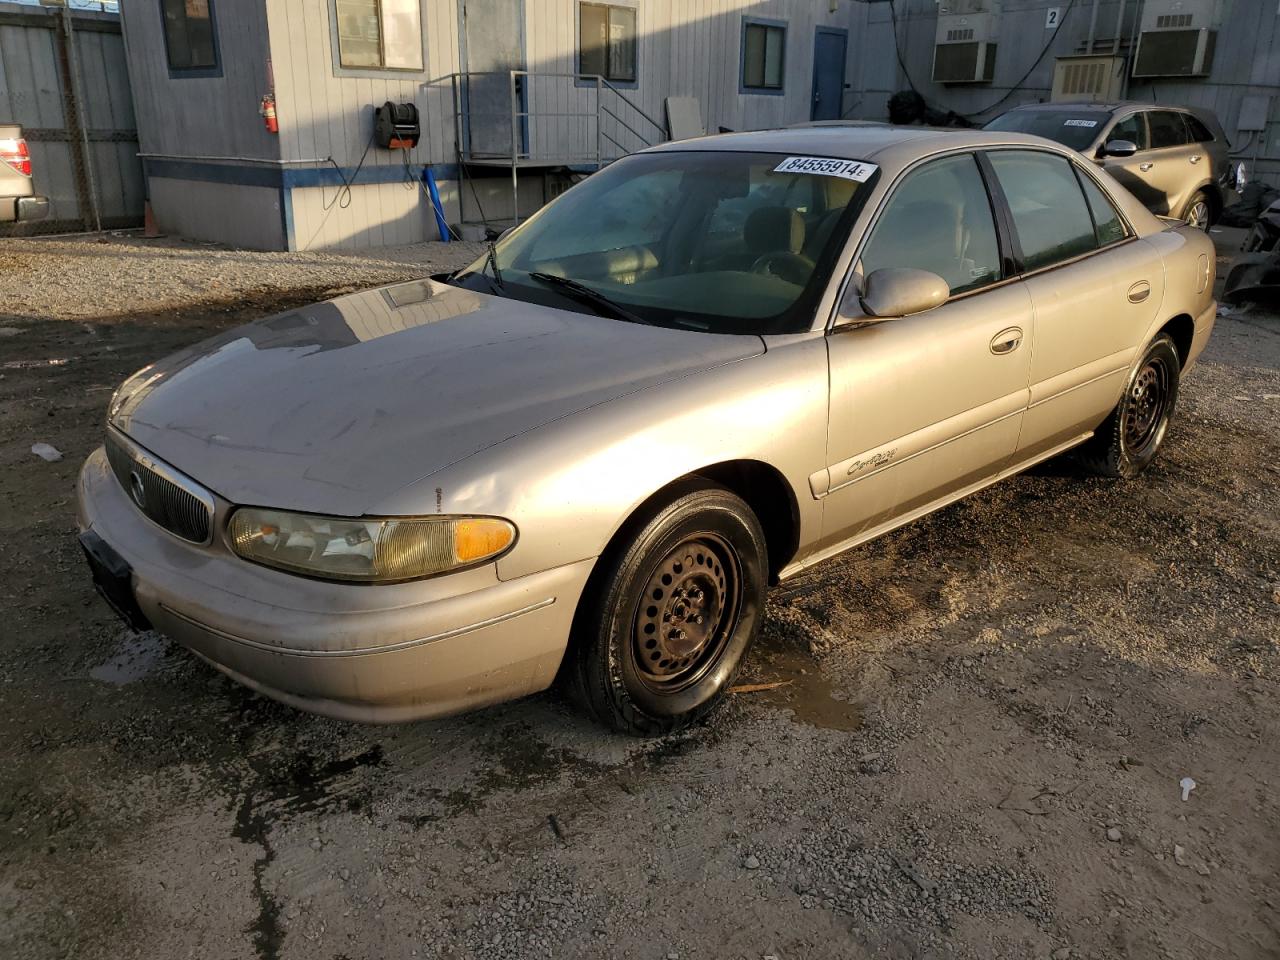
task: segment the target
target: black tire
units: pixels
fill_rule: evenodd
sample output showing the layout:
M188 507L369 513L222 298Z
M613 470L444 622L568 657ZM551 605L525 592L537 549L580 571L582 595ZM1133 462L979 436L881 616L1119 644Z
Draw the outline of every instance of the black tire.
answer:
M1079 450L1078 458L1084 466L1100 476L1130 479L1139 475L1154 460L1165 437L1178 395L1181 362L1172 338L1167 334L1160 334L1147 348L1129 378L1120 402L1091 438Z
M714 707L732 683L761 628L767 576L765 537L757 517L738 496L710 482L698 478L682 483L629 527L625 541L601 558L577 616L564 674L572 698L597 720L620 731L647 737L669 733L696 721Z
M1190 225L1207 232L1215 219L1215 208L1212 199L1203 191L1197 191L1188 201L1182 213L1181 219Z

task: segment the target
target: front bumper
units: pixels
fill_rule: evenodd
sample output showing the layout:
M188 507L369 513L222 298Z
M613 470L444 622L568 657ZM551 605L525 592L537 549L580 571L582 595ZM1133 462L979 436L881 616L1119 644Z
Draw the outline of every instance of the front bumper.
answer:
M47 217L49 209L49 202L47 198L38 196L29 197L0 198L0 222L24 222L42 220Z
M261 693L298 708L345 720L385 723L447 715L529 694L550 686L563 656L574 611L594 561L581 561L505 582L498 579L493 565L412 583L379 586L338 584L299 577L251 564L231 554L216 534L212 546L189 545L152 524L134 507L110 469L101 447L84 464L78 482L78 520L81 531L92 530L131 566L137 604L153 625L232 678Z

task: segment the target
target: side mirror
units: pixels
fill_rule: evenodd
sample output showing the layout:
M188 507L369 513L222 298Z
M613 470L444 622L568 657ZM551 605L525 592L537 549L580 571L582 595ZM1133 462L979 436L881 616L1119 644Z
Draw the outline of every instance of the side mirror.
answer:
M866 278L864 290L860 298L860 304L867 317L876 320L890 319L925 312L945 303L950 295L949 286L943 278L929 271L911 268L883 268L873 272Z
M1133 156L1137 151L1137 145L1131 141L1118 139L1109 141L1104 145L1101 151L1101 156L1122 157L1126 157Z

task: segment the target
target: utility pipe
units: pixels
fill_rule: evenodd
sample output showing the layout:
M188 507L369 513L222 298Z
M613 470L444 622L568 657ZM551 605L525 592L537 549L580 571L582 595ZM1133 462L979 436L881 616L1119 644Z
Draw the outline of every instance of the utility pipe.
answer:
M1098 0L1092 0L1090 21L1088 30L1086 54L1093 54L1095 38L1098 9Z
M1124 15L1127 4L1127 0L1118 0L1118 7L1114 32L1113 53L1119 56Z

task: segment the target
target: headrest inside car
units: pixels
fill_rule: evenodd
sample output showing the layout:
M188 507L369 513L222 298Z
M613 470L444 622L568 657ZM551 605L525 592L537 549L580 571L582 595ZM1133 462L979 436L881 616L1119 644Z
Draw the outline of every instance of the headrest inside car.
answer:
M805 236L805 222L797 211L786 207L770 206L753 210L744 223L744 242L753 253L765 253L781 251L799 253L803 248Z

